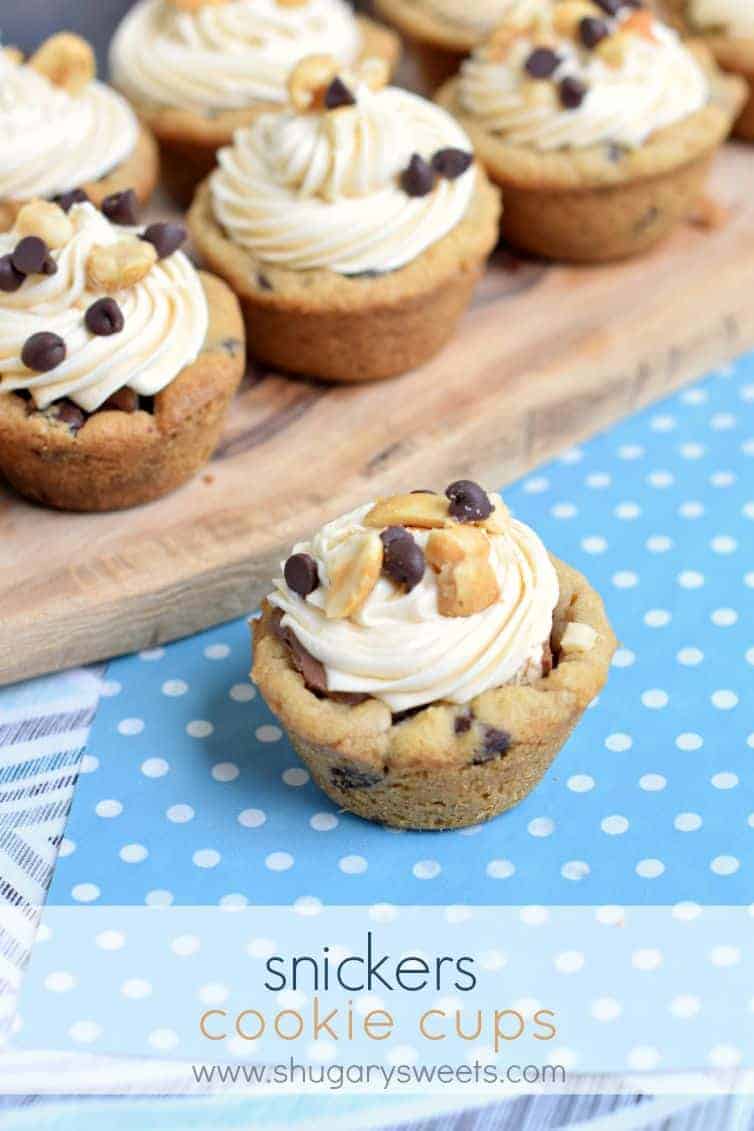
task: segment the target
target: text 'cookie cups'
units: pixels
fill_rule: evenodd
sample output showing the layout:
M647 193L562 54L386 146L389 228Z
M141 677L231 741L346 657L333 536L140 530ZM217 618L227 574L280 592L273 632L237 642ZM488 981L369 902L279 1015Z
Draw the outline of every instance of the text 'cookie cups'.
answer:
M110 211L121 216L118 226L88 203L74 204L67 214L56 204L37 200L22 207L12 231L0 235L0 472L21 494L48 506L73 511L105 511L129 507L161 497L191 477L208 460L218 441L226 411L242 377L245 361L243 322L236 298L223 282L196 270L179 248L186 234L181 225L157 223L140 232L132 223L132 197L117 196Z
M139 0L121 23L111 45L110 60L113 79L160 141L164 182L178 202L188 207L197 184L214 168L217 149L230 144L236 130L251 123L259 115L279 108L287 102L286 81L291 68L305 56L327 52L337 58L339 65L350 66L367 56L380 58L391 72L400 56L400 41L392 32L365 17L356 17L345 0L209 0Z
M68 32L52 36L27 61L15 48L0 48L0 132L4 153L0 166L0 232L10 229L21 204L37 198L64 198L77 191L99 204L111 194L131 188L141 203L148 201L158 180L158 157L156 144L150 132L140 124L124 97L96 80L94 52L86 41Z
M312 377L345 382L367 381L399 374L430 358L451 337L498 235L499 194L473 160L467 136L444 110L412 93L383 85L387 75L378 62L366 61L359 73L339 72L335 60L315 56L300 63L289 78L290 108L258 120L219 155L219 168L198 192L188 220L196 247L210 267L227 279L240 297L254 354L272 366Z
M468 133L491 178L502 187L505 206L504 234L513 244L543 257L581 262L597 262L627 257L647 250L695 209L712 157L729 132L743 99L743 83L718 71L708 52L687 49L676 33L634 2L617 3L614 16L588 0L562 0L552 5L549 14L527 24L504 24L463 66L459 77L446 84L438 94L439 103L454 113Z
M754 141L754 5L738 0L663 0L670 18L684 33L702 38L721 68L744 79L748 86L748 96L734 126L734 134L743 140Z
M336 804L368 819L398 827L436 829L468 826L490 818L518 803L537 785L583 713L605 683L616 643L600 599L582 575L550 556L532 530L509 516L499 497L468 481L458 481L442 496L419 491L370 503L324 526L310 541L296 545L254 625L253 679L317 782Z

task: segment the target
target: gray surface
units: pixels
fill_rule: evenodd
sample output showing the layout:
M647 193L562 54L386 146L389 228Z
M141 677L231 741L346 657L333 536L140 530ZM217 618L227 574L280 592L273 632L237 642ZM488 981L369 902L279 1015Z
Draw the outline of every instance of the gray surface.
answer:
M91 41L97 48L100 70L103 74L106 64L107 45L117 23L132 4L133 0L0 0L0 37L4 43L18 45L26 52L33 50L39 42L52 33L63 29L76 31Z

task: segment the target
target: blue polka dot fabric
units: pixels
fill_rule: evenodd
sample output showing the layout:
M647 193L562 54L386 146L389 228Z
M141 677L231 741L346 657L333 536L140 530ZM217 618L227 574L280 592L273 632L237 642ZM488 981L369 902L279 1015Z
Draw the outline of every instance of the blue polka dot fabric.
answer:
M364 904L382 900L410 904L669 904L682 900L731 905L751 901L754 878L754 357L749 356L570 451L504 492L517 516L535 527L553 551L586 573L603 595L621 643L608 686L590 710L538 789L514 810L481 827L450 833L394 833L337 810L313 784L249 679L249 638L246 623L234 622L176 644L117 661L110 668L51 893L52 904L287 904L310 898L328 904Z

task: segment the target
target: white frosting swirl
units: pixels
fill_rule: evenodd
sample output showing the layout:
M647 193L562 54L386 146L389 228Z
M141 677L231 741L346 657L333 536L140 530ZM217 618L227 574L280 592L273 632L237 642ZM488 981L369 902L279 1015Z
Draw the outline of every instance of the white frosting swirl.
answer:
M474 0L470 4L469 0L425 0L425 5L435 16L463 27L477 30L481 33L490 32L499 23L507 19L527 18L539 11L548 0Z
M720 31L730 36L747 37L754 37L754 5L751 0L691 0L689 7L689 16L694 27L708 31Z
M214 214L231 238L261 260L293 269L327 268L342 274L390 271L407 264L453 229L467 211L473 192L475 172L472 167L454 181L439 177L433 190L421 198L409 196L400 185L400 175L416 152L428 161L437 150L451 146L471 153L471 142L456 122L441 108L409 92L390 87L375 93L345 76L358 102L333 112L299 114L292 110L261 117L250 128L236 132L233 146L219 152L219 168L211 179Z
M285 103L287 77L293 66L306 55L328 53L347 66L359 56L362 44L358 23L344 0L307 0L301 5L286 5L273 0L230 0L226 4L204 6L193 12L181 11L166 0L140 0L125 18L116 33L111 48L111 67L116 84L137 101L201 112L244 108L254 102Z
M506 58L499 62L488 47L480 48L462 67L458 96L461 107L492 132L500 134L508 143L545 151L565 148L580 149L606 142L633 149L642 145L654 132L695 113L709 100L709 84L703 69L672 29L654 20L651 39L638 34L626 35L625 53L619 66L606 63L597 51L589 51L570 39L561 38L555 47L561 61L553 77L556 83L568 75L579 79L588 90L580 106L570 110L561 104L555 84L531 79L523 67L536 43L526 35L514 41Z
M364 533L363 519L373 504L367 504L323 527L310 541L297 544L293 552L309 553L317 563L321 586L305 599L292 592L281 576L268 600L284 613L282 626L290 628L304 648L325 666L328 691L370 694L397 712L442 700L453 703L466 703L484 691L510 683L524 682L541 675L542 650L551 633L553 610L559 597L558 577L542 542L529 527L513 519L506 534L490 536L490 559L498 579L500 598L483 612L466 617L445 617L438 612L437 575L427 566L422 581L407 594L383 575L358 613L347 619L328 619L323 612L330 564L344 540ZM411 530L418 544L425 547L430 531Z
M144 396L154 396L197 358L208 329L208 305L198 274L182 251L157 262L139 284L114 294L124 318L124 330L110 336L93 336L83 322L86 309L103 294L88 289L86 264L93 245L111 245L133 231L112 225L91 203L72 207L69 214L75 235L62 249L51 253L59 270L53 276L37 275L27 278L16 293L0 293L0 393L27 390L40 410L67 396L88 413L97 410L114 392L127 387ZM51 372L37 374L29 370L20 359L24 343L32 334L48 330L65 339L67 358ZM0 256L11 253L20 238L14 230L0 236Z
M0 197L9 200L27 200L37 196L50 197L103 177L132 154L138 138L138 124L133 112L121 95L95 80L76 96L56 86L30 66L19 64L0 50L0 136L2 140L2 160L0 164Z

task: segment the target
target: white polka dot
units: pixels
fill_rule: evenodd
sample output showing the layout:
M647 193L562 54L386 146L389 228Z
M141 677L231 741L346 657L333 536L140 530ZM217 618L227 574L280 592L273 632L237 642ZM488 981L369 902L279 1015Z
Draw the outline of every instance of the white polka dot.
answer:
M229 696L233 701L241 703L249 702L255 698L256 694L256 690L253 685L240 683L232 686L229 692Z
M123 982L120 988L121 995L131 1000L142 1000L150 996L153 992L153 988L150 982L144 979L136 978L132 978Z
M741 450L745 455L750 456L754 456L754 438L742 442Z
M638 862L635 869L638 876L645 879L655 879L662 875L665 871L665 864L660 860L652 858L648 858Z
M626 501L618 504L614 510L614 515L619 519L629 521L637 519L642 513L641 508L637 503L630 501Z
M393 922L399 915L399 910L395 906L388 903L379 903L370 907L368 913L371 920L380 923L386 923Z
M687 994L683 994L675 996L670 1004L670 1011L673 1016L680 1020L689 1020L695 1017L700 1013L701 1005L699 998L693 995Z
M747 501L742 508L742 515L748 519L754 519L754 501Z
M136 736L143 732L145 725L143 720L138 718L125 718L118 723L117 729L120 734L124 736Z
M561 973L570 974L580 972L584 966L585 958L583 952L571 950L563 952L557 955L554 961L556 969Z
M107 951L116 951L121 949L125 946L126 940L125 934L121 931L112 929L101 931L96 937L95 942L100 949Z
M611 475L606 472L595 472L587 475L585 482L587 487L591 489L603 489L609 487L612 481Z
M651 628L662 628L667 626L671 621L672 615L668 610L662 609L651 609L646 612L644 616L644 623Z
M71 991L77 985L76 978L70 972L64 971L55 971L47 975L44 980L44 985L47 990L56 993L65 993Z
M675 478L670 471L663 469L653 471L648 475L646 481L649 486L658 489L666 489L674 484Z
M671 550L674 544L672 540L668 535L651 535L645 542L645 547L649 552L654 554L665 553Z
M326 812L321 812L313 815L310 819L309 823L312 829L318 832L327 832L331 831L338 826L338 819L334 814Z
M657 948L639 948L632 953L631 960L632 967L643 972L652 972L660 968L663 962L663 953Z
M736 427L737 422L736 418L732 413L714 413L710 420L710 427L716 431L720 431L729 430Z
M68 857L74 853L76 849L76 843L69 838L64 837L61 842L58 849L58 856L62 858Z
M620 669L632 666L636 660L636 655L632 650L625 648L618 648L613 656L612 665Z
M694 832L701 828L703 823L702 817L699 814L691 812L678 813L674 820L674 826L677 831L682 832Z
M523 490L530 494L537 494L542 493L548 490L550 485L549 481L546 477L541 476L537 477L533 477L525 481L523 485Z
M293 908L295 913L303 917L313 917L320 914L324 910L324 905L319 898L312 896L303 896L298 898L294 901Z
M277 851L268 854L265 859L265 865L269 870L278 872L281 871L286 871L293 867L294 863L294 858L289 852Z
M560 457L560 462L567 465L571 465L579 463L583 458L583 451L577 447L571 447L562 453Z
M228 783L237 779L240 773L240 769L235 763L229 762L215 764L212 768L211 773L213 779L218 782L223 783Z
M738 775L730 771L722 771L713 775L710 780L713 787L719 790L729 790L735 788L739 785L739 779Z
M201 868L212 868L218 865L221 859L221 855L217 850L211 849L201 849L193 853L192 860L194 865Z
M229 893L222 896L218 902L219 906L226 912L233 912L241 910L248 905L248 900L246 896L240 893Z
M609 997L604 997L595 1000L592 1004L590 1012L593 1018L598 1021L607 1023L618 1019L621 1015L623 1010L621 1005L615 998Z
M167 1052L173 1050L180 1043L179 1038L176 1032L168 1028L160 1028L152 1031L148 1037L148 1042L151 1047L160 1052Z
M607 540L603 536L594 535L583 538L581 542L581 547L586 553L593 554L599 554L603 553L607 550L608 546Z
M590 874L590 868L587 862L578 860L565 862L561 868L561 876L567 880L577 882L587 878Z
M736 693L731 690L725 689L719 689L714 692L711 697L711 701L714 707L721 710L729 710L735 708L738 703L738 697Z
M168 762L162 758L154 757L144 761L141 766L141 771L146 777L153 778L158 778L163 776L169 772L170 766Z
M717 627L730 627L736 624L738 620L738 614L735 610L725 607L714 610L710 616L711 622Z
M754 589L754 571L749 571L744 576L744 584L747 586L745 587Z
M727 876L734 875L740 869L740 861L737 857L730 855L721 855L714 858L710 863L710 868L713 873L720 876Z
M310 776L308 772L301 767L292 767L283 771L282 778L283 782L287 785L294 788L303 786L309 782Z
M661 689L650 689L642 693L641 700L644 706L650 709L661 709L668 705L669 699L668 693Z
M446 921L454 926L468 921L473 918L473 912L471 908L463 905L454 905L446 908L444 913Z
M164 648L159 647L155 648L142 650L139 654L139 658L143 661L148 662L155 662L164 658L165 652Z
M162 685L162 693L169 697L179 697L185 694L188 690L188 685L184 680L178 679L172 679L165 681Z
M179 957L190 957L199 952L201 948L201 941L198 936L187 934L175 938L171 941L170 948L173 953Z
M78 883L72 889L71 894L74 900L78 902L87 903L92 902L99 898L100 894L100 890L98 886L92 883Z
M135 864L143 862L149 855L147 848L143 845L136 843L132 843L123 846L119 852L120 859L124 862L130 864Z
M736 482L736 474L730 471L715 471L709 478L710 485L718 489L730 487Z
M102 683L100 689L100 694L104 697L109 698L117 696L122 690L122 686L118 681L112 680L107 680Z
M609 735L605 740L605 745L607 749L613 752L623 752L631 749L633 742L632 737L625 733L617 732Z
M703 745L704 741L701 735L691 732L686 732L678 735L675 740L675 744L678 749L685 751L694 751L700 749Z
M704 404L709 399L706 390L699 388L691 388L682 392L681 399L685 404L694 405Z
M624 589L628 589L636 587L639 583L639 577L634 571L623 570L615 573L612 578L613 585L617 588Z
M270 743L278 741L282 736L282 731L277 725L262 725L257 728L255 733L258 741L266 743Z
M186 733L191 737L198 739L202 739L210 736L214 732L214 727L212 723L206 720L193 720L186 725Z
M655 1069L661 1061L661 1057L659 1052L654 1046L636 1046L628 1053L627 1062L628 1066L634 1071L640 1072L651 1071Z
M742 957L740 948L736 946L724 944L713 947L709 955L710 962L717 967L722 968L727 968L739 965Z
M212 982L201 986L197 995L199 999L203 1004L211 1006L217 1006L222 1004L228 999L230 992L227 986L220 983Z
M553 518L558 519L570 519L574 517L578 514L578 508L572 502L560 502L550 507L550 513Z
M341 858L338 862L338 866L341 872L347 875L360 875L364 873L368 870L368 862L363 856L355 854L350 854Z
M705 446L697 442L687 442L679 445L679 452L682 458L689 460L697 460L702 458L705 454L706 450Z
M684 570L677 576L678 584L683 588L689 590L700 588L705 584L705 578L700 572L692 570Z
M672 912L673 917L679 921L690 922L697 918L701 915L702 909L699 904L693 901L680 901L674 905Z
M545 907L536 905L522 907L519 912L519 916L522 922L529 926L541 926L549 922L550 916L549 909Z
M203 653L205 658L215 661L227 658L230 654L231 649L228 645L220 643L206 646Z
M415 863L412 869L414 877L420 880L431 880L436 878L442 873L442 866L437 860L431 859L425 859Z
M120 815L123 811L123 806L120 801L113 799L103 799L96 804L95 811L100 818L114 818Z
M743 1054L741 1050L735 1046L724 1044L719 1044L710 1049L708 1056L708 1061L714 1067L720 1069L731 1069L737 1067L741 1062Z
M644 449L641 445L635 444L624 444L619 447L617 451L618 457L623 460L634 460L642 458L644 454Z
M568 789L574 792L579 793L587 792L593 789L595 785L595 780L589 774L576 774L569 778L567 784Z
M265 812L259 809L253 808L249 808L240 812L238 816L238 821L244 828L255 828L259 827L265 823L267 819Z
M550 817L539 817L531 820L527 827L530 835L541 838L551 836L555 828L555 823Z
M488 972L495 972L508 966L508 956L497 948L493 948L484 952L478 956L478 961L481 968Z
M601 830L608 835L622 835L627 831L630 826L628 819L622 815L615 814L605 817L601 822Z
M145 902L148 906L156 908L162 908L170 906L173 902L174 898L173 893L167 890L161 889L155 889L147 893L145 898Z
M79 772L83 774L93 773L100 767L99 759L95 756L86 753L82 758L80 763Z
M80 1020L71 1025L68 1031L70 1037L76 1044L91 1044L97 1041L103 1031L101 1026L96 1022L92 1020Z
M677 652L676 657L678 662L685 666L696 666L704 660L704 654L698 647L684 647Z
M664 790L667 785L667 780L665 776L657 773L645 773L639 780L639 787L643 790L649 792L658 792Z
M179 824L186 823L192 820L195 815L195 810L189 805L184 803L181 803L170 806L166 811L166 818L173 823Z
M652 417L650 421L650 427L653 431L660 432L668 432L674 430L677 426L677 422L676 418L668 414L659 414Z
M733 553L737 550L738 546L737 540L728 535L718 535L713 537L710 543L710 547L715 554L725 555Z
M515 866L510 860L504 859L494 859L489 861L486 867L486 874L489 878L496 879L506 879L510 878L514 875L516 870Z

